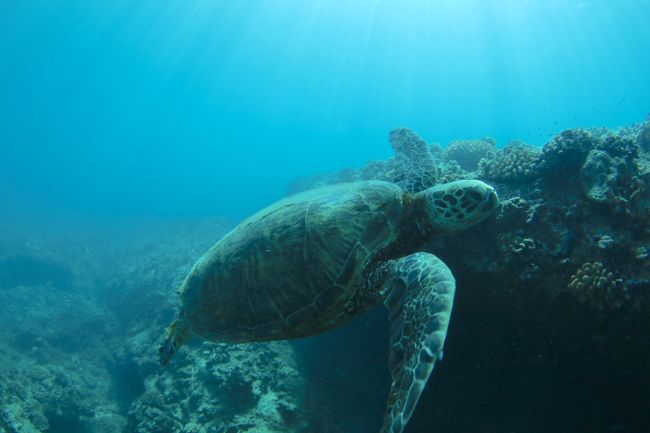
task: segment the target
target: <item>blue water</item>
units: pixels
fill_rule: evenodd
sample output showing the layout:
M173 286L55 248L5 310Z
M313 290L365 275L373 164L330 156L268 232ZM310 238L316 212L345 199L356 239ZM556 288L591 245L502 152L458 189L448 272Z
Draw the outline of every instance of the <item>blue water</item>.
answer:
M167 410L184 423L195 414L181 410L233 387L217 385L221 358L209 356L206 369L178 360L165 370L157 368L157 346L178 305L175 290L193 262L240 219L285 195L294 180L392 157L387 133L397 126L411 127L429 142L492 136L501 147L514 138L540 146L565 128L627 126L644 120L650 111L650 0L0 0L0 415L0 432L29 420L47 419L49 433L101 431L151 433L182 430L133 427L137 421L165 422ZM444 361L438 365L408 428L409 433L437 431L638 432L649 426L648 314L583 312L564 298L537 302L540 290L562 290L584 265L599 263L623 278L641 312L650 289L647 197L631 199L642 181L631 143L625 160L601 147L591 161L609 161L617 169L602 176L624 200L599 204L584 196L584 172L564 184L536 178L529 198L521 185L504 183L499 195L513 199L506 214L519 221L503 233L458 240L459 251L441 251L460 283ZM388 390L388 325L384 309L377 310L343 328L292 344L307 395L300 408L311 433L378 433ZM149 412L155 403L145 392L173 377L182 381L191 370L198 388L160 386L156 396L169 404L162 412ZM215 348L197 344L186 351L196 360ZM238 393L250 397L252 385L242 380ZM170 403L169 390L188 396ZM545 215L533 220L526 208Z
M238 219L285 194L288 183L297 177L362 165L366 160L390 157L387 132L398 125L411 127L428 140L446 144L450 139L492 136L501 144L514 137L540 145L561 129L582 126L617 126L642 121L650 110L650 2L646 0L242 0L140 0L0 1L0 203L4 217L26 215L47 217L59 213L109 220L144 216L187 217L220 215Z

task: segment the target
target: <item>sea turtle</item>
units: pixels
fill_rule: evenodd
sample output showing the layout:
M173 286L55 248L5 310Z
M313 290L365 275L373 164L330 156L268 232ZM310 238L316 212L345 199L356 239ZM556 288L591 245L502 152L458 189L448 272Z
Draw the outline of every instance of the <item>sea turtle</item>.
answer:
M382 303L388 308L390 323L390 370L392 381L382 433L401 433L410 417L436 361L441 359L455 291L455 280L447 266L437 257L420 249L432 237L465 229L492 214L498 206L498 198L492 187L478 180L460 180L415 191L427 185L431 167L420 159L409 162L409 157L418 154L400 151L400 146L423 149L423 141L409 130L401 129L390 134L396 156L397 183L370 180L327 186L303 192L278 201L247 219L224 237L197 261L180 288L182 307L168 330L159 351L161 364L166 365L179 347L194 337L216 342L237 343L286 339L312 335L333 328Z

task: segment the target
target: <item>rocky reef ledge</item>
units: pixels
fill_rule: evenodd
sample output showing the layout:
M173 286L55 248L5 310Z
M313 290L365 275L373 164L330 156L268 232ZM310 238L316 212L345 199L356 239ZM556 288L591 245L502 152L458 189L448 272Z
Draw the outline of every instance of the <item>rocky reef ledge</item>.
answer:
M460 179L480 179L496 187L503 204L497 216L467 232L437 240L427 248L451 261L462 275L479 275L500 281L491 287L500 296L529 296L534 291L581 305L604 318L614 311L622 311L628 314L647 312L650 306L650 158L650 119L644 123L615 130L600 129L574 129L561 132L540 148L520 141L512 141L499 149L491 138L452 141L444 149L437 143L430 144L420 159L431 161L429 177L434 184ZM414 149L396 149L396 156L386 161L372 161L358 169L345 169L338 173L298 180L291 185L291 192L336 183L373 179L395 181L394 174L402 152L423 151Z
M0 231L0 322L3 332L0 336L0 433L163 433L286 433L306 431L305 416L300 412L306 383L298 369L292 348L287 342L230 346L204 343L180 352L177 360L164 370L158 366L157 349L161 336L177 305L176 288L195 260L231 227L233 223L222 220L203 220L178 223L148 222L128 230L76 232L53 237L39 236L13 228Z
M560 132L540 148L517 140L498 148L493 139L455 140L443 148L436 143L428 145L421 161L431 161L429 177L436 183L459 179L480 179L496 187L503 205L495 216L464 232L437 239L425 248L441 257L451 268L458 281L454 314L448 337L444 361L437 368L409 427L414 431L605 431L632 432L645 430L650 423L650 287L650 118L643 123L618 129L573 129ZM369 179L395 181L394 168L400 161L399 148L393 159L369 162L363 167L295 181L292 191L335 183ZM382 383L381 376L361 374L359 381ZM358 349L362 352L375 346L361 344ZM381 417L380 402L373 417ZM379 328L380 320L367 327ZM369 395L382 392L378 386Z
M618 130L574 129L561 132L541 147L514 141L500 148L492 139L456 140L444 147L429 143L421 160L430 170L425 179L438 183L458 179L479 178L495 186L503 202L496 216L461 234L440 238L425 247L448 263L458 279L457 299L445 355L427 387L409 429L442 433L456 431L597 431L638 432L650 425L650 231L650 121ZM195 260L235 224L229 220L144 223L138 227L58 230L56 235L40 235L26 227L0 226L0 433L303 433L378 432L387 387L385 318L375 313L311 347L284 342L233 346L199 343L181 351L169 368L159 369L155 356L161 334L177 308L176 288ZM393 177L403 148L394 157L337 173L295 181L290 191L362 179L398 180Z

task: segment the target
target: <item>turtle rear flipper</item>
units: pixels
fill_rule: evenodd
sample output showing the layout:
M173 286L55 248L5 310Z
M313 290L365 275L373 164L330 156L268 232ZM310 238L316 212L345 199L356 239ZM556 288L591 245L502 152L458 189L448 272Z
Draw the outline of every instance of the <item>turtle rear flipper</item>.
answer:
M164 341L159 348L159 360L162 367L166 366L171 360L171 359L181 346L187 343L192 337L192 333L189 327L184 322L177 319L171 323L167 329Z
M389 135L389 140L395 152L395 156L393 161L395 173L393 181L397 184L404 190L410 192L418 192L426 189L436 184L437 172L435 161L427 143L415 132L407 128L398 128L391 131Z
M413 413L418 400L434 367L435 362L442 359L445 339L452 309L455 290L455 280L448 267L434 255L426 253L415 253L389 263L383 290L385 306L389 309L390 329L390 352L389 365L392 381L385 417L381 433L401 433Z

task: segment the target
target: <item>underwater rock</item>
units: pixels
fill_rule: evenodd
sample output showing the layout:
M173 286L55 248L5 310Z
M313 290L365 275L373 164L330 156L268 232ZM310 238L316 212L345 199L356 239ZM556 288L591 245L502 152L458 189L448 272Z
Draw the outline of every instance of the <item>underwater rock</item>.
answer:
M498 217L500 221L512 227L521 227L530 222L533 216L534 208L530 202L519 196L514 196L502 201Z
M635 142L625 137L618 137L610 135L603 140L592 150L588 154L580 172L583 190L587 198L596 203L607 204L611 207L615 207L625 213L632 214L638 211L640 200L644 191L644 183L638 166L639 148Z
M177 302L176 290L194 262L225 233L232 227L227 221L217 219L175 224L160 224L141 227L130 235L128 242L108 243L104 245L112 258L111 272L103 281L106 298L99 298L113 312L119 312L119 323L107 333L113 336L105 341L93 340L104 344L111 355L104 363L112 382L113 391L106 393L120 403L123 429L115 430L111 433L136 432L202 432L249 431L292 432L301 426L300 395L304 387L291 350L287 343L254 346L206 345L197 350L181 351L179 361L166 370L160 370L157 357L160 334L174 312ZM92 420L86 420L84 425L97 429L102 421L105 430L110 431L111 416L97 413ZM280 419L268 416L274 413L279 414Z
M180 360L147 380L145 393L133 403L129 411L129 422L126 432L141 433L168 431L193 431L187 426L198 425L205 432L266 432L270 433L299 432L306 427L300 410L305 385L297 367L292 350L286 341L276 343L234 345L203 343L199 349L179 352Z
M624 159L629 165L639 157L640 151L639 146L632 137L627 136L627 134L620 135L608 132L602 135L600 140L596 147L596 149L604 151L612 157Z
M183 433L340 432L319 404L307 407L302 396L309 384L303 376L289 343L232 346L208 344L179 353L180 360L163 371L158 366L156 350L162 330L177 309L176 289L196 259L233 225L226 220L147 224L119 237L80 232L50 238L0 229L0 379L0 432L41 433ZM459 280L458 303L444 368L460 368L457 375L437 376L441 382L460 378L456 388L435 385L454 398L421 400L424 416L414 418L410 427L418 431L432 431L427 423L449 420L450 400L458 401L478 387L477 382L461 382L475 369L484 381L486 366L514 360L506 374L529 385L530 372L546 365L555 375L561 366L572 373L588 364L615 375L621 363L647 360L647 332L650 313L650 120L641 125L619 130L568 130L555 137L541 149L514 143L481 159L478 171L469 172L473 159L462 165L438 146L427 144L423 167L431 171L426 177L441 182L462 178L482 177L495 186L503 203L497 215L464 233L434 240L426 249L443 257ZM394 180L398 157L311 179L299 188L365 179ZM614 393L594 402L604 408L615 399L626 399L631 419L641 419L647 411L647 397L638 392L634 398ZM634 365L611 380L628 387L649 379L645 366L634 370ZM582 364L573 355L586 347L585 353L605 348ZM579 346L573 339L578 326L584 338ZM526 393L513 384L513 397ZM508 329L520 339L507 340ZM424 148L421 141L414 141L419 152ZM558 347L567 352L559 360ZM504 329L491 327L505 321Z
M2 410L0 417L0 425L9 431L26 432L64 431L72 433L118 433L126 424L126 418L120 414L119 404L111 399L111 379L99 361L80 359L75 356L68 359L59 359L56 363L43 364L31 362L19 354L13 355L22 361L14 367L0 369L0 406Z
M158 370L156 361L147 363L149 353L145 354L139 350L151 350L152 357L156 349L145 347L147 331L156 338L175 305L174 288L197 256L229 227L222 222L201 221L187 228L179 224L151 226L130 236L123 234L119 242L104 240L96 244L94 235L52 239L18 235L13 231L1 239L4 258L20 257L26 274L35 270L43 274L41 262L56 263L72 272L65 292L50 278L47 282L21 280L19 285L12 284L0 292L0 301L3 305L0 321L3 331L0 337L0 380L0 407L8 411L0 421L4 430L10 424L21 432L122 433L127 423L127 410L133 400L143 394L146 377ZM123 335L132 333L141 338L125 339ZM132 342L125 347L124 340Z
M575 174L583 164L588 152L594 148L598 143L598 138L589 131L584 129L576 129L574 130L566 130L552 138L552 140L544 145L541 151L537 168L542 176L546 178L549 182L561 185Z
M650 115L649 115L645 122L641 126L641 127L637 137L637 140L641 150L645 152L650 152Z
M481 178L493 183L499 193L502 203L498 216L484 223L478 228L447 239L436 240L429 246L432 252L444 251L464 275L489 275L501 282L497 288L513 294L512 304L523 303L533 294L558 300L558 287L565 287L568 279L581 264L605 259L604 255L614 255L624 261L616 268L627 278L647 278L650 273L636 264L645 245L650 245L650 193L650 164L635 141L638 129L609 130L603 129L579 129L563 131L541 149L519 142L511 142L503 150L492 152L480 161L477 174L463 170L455 160L443 161L444 152L437 147L433 160L436 168L432 174L442 182L458 178ZM586 295L598 298L599 293L588 291ZM640 298L648 295L642 291L633 295ZM392 162L388 161L377 166L387 167ZM454 151L463 149L459 142ZM521 291L532 286L535 290Z
M7 348L0 354L0 390L0 407L11 407L16 418L24 426L22 431L29 431L26 426L31 426L37 431L61 432L118 433L126 423L126 417L121 412L120 403L114 397L115 383L107 365L113 357L108 347L119 342L116 332L118 319L88 293L84 293L77 288L62 293L50 284L33 286L20 286L0 292L0 302L3 306L0 322L3 331L0 335L0 346Z
M481 159L488 157L489 154L496 153L496 141L492 138L487 137L476 140L455 140L450 142L443 151L443 158L447 161L455 160L464 171L472 171L476 170Z
M541 150L525 143L514 141L501 150L493 151L480 161L478 171L473 173L465 170L454 160L446 158L439 146L429 147L435 167L430 174L441 182L462 178L480 178L492 183L499 193L502 203L498 216L474 230L432 243L430 250L434 252L444 251L465 275L490 275L502 283L497 288L517 295L511 299L513 304L526 303L526 297L534 293L552 299L558 299L558 287L564 287L568 278L583 263L605 260L605 255L615 255L621 263L617 268L625 278L648 278L650 273L637 265L650 241L650 163L646 153L639 151L642 135L638 127L610 130L605 128L566 130L554 137ZM367 170L375 175L393 164L390 160L372 163L381 170ZM462 154L463 142L457 142L452 152ZM647 296L645 291L633 294L639 299ZM520 291L532 286L534 290ZM360 173L364 169L351 171Z
M620 159L617 161L610 157L606 152L593 149L588 155L584 165L581 170L581 176L584 190L587 197L592 200L599 203L604 203L608 202L613 203L617 202L615 191L615 187L624 165Z
M75 353L82 347L87 347L89 342L94 343L97 338L111 333L111 325L118 320L88 297L78 293L67 293L63 295L50 285L38 285L36 286L19 286L8 290L0 291L0 302L3 306L3 312L0 316L0 326L3 330L2 341L7 344L45 362L49 360L51 354Z

